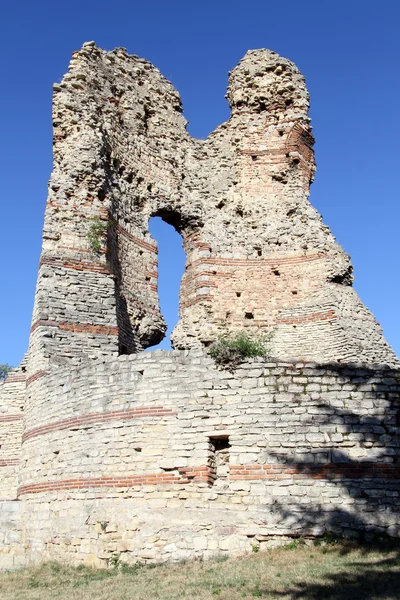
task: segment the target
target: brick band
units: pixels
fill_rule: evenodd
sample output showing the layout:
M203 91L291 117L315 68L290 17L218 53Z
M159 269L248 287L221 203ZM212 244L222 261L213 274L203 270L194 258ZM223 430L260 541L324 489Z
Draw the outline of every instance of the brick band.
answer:
M144 407L122 410L97 413L85 414L51 423L32 429L24 433L22 440L25 441L31 438L46 434L54 431L78 428L82 426L116 420L120 420L137 419L147 417L174 416L178 414L170 409L166 409L161 406L157 406L148 408Z
M118 335L118 327L111 325L92 324L84 323L70 323L64 321L60 322L49 320L42 320L35 321L31 328L31 334L40 326L51 327L55 327L64 331L70 331L76 333L86 333L102 335Z
M296 255L277 257L261 257L257 259L252 259L242 258L238 259L230 258L218 258L214 257L206 258L201 258L188 265L187 270L192 269L200 265L219 266L230 267L236 268L242 266L247 267L251 267L253 266L258 268L269 265L274 266L297 264L319 260L327 257L327 255L323 253L314 253L316 254L302 255Z
M43 256L40 262L39 268L45 265L47 265L80 271L87 271L101 274L110 275L112 274L110 270L107 265L93 262L67 258L63 259L58 257L48 256Z
M82 323L73 323L61 322L57 324L59 329L65 331L70 331L76 333L86 333L102 335L109 335L118 336L118 327L110 325L98 325Z
M26 379L26 384L27 388L30 384L44 376L48 374L48 372L44 370L39 370Z
M354 462L345 463L311 464L296 464L288 465L276 464L254 465L233 465L230 469L230 478L236 480L257 480L261 479L276 480L292 477L294 480L307 478L316 479L358 479L381 478L400 479L400 464L386 463Z
M6 377L5 382L6 384L12 383L25 382L26 378L26 374L24 373L11 373Z
M121 235L125 237L137 245L157 255L158 250L157 246L139 238L135 236L126 230L118 223L116 223L115 226L116 231Z
M54 481L45 481L38 483L22 485L18 490L18 497L25 494L30 494L44 492L67 490L82 490L84 491L95 488L122 488L146 485L188 484L194 480L197 482L209 482L209 468L203 465L202 467L178 469L175 473L172 472L140 475L124 477L103 477L80 479L73 479Z
M11 458L9 459L0 459L0 467L3 467L17 465L19 464L19 458Z
M0 423L15 421L24 419L22 414L9 414L11 415L0 416Z
M259 465L235 465L230 467L230 480L278 480L291 476L294 480L307 478L316 479L362 479L378 478L382 479L395 478L400 478L400 466L396 464L378 463L344 463L321 465ZM124 477L118 476L114 477L110 476L80 479L73 479L54 481L44 481L21 486L18 491L18 497L25 494L69 490L78 490L87 491L94 488L122 488L149 485L188 484L192 482L198 483L202 482L212 484L215 476L207 465L198 467L178 469L174 472L140 475Z

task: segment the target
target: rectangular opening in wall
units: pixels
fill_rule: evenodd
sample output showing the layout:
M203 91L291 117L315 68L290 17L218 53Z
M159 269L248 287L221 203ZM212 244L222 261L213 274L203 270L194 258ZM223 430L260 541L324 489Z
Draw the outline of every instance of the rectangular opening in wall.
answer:
M213 485L221 488L228 487L229 481L229 450L231 446L229 442L229 436L225 435L215 436L209 438L209 458L210 478Z

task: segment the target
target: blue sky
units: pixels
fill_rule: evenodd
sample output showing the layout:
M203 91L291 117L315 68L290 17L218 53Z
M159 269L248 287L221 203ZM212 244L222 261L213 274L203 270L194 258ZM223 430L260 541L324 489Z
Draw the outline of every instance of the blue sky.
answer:
M0 147L1 191L1 235L2 279L0 295L0 363L18 364L26 350L41 243L41 233L48 179L51 172L51 86L66 72L71 53L85 41L94 40L101 48L110 49L120 46L153 62L181 93L190 133L202 139L229 116L225 95L228 73L249 48L267 47L294 61L305 75L311 96L311 113L316 141L317 172L310 199L351 257L355 267L356 289L383 327L387 339L400 354L400 325L397 316L399 284L399 229L400 225L398 148L399 128L400 3L396 0L334 0L272 1L266 0L201 0L157 0L142 2L123 0L52 0L3 0L0 25L1 77L0 111L2 142ZM177 291L183 267L183 258L178 235L155 222L151 228L160 244L160 293L163 312L169 325L173 325L177 317Z

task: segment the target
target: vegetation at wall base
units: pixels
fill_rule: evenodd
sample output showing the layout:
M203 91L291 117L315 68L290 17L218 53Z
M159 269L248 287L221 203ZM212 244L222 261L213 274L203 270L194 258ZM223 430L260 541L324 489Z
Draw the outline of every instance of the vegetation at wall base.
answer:
M0 597L4 600L68 600L72 597L76 600L193 600L251 600L258 597L267 600L342 600L347 597L353 600L398 600L400 596L400 546L363 545L340 541L334 544L322 541L320 545L309 543L292 544L282 547L250 554L243 557L223 560L218 556L208 561L197 560L159 565L126 566L119 561L116 567L97 571L83 566L75 568L52 563L11 573L0 573Z
M222 336L210 346L208 353L215 361L217 365L233 368L239 364L244 360L255 357L268 355L269 351L268 343L271 341L272 333L261 336L263 337L251 335L244 331L241 331L235 334Z

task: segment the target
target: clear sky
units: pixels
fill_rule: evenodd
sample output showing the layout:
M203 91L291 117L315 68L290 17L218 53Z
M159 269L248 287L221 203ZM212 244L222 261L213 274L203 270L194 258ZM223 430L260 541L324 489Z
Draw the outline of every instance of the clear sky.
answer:
M202 139L230 115L225 98L228 71L234 67L248 49L267 47L294 61L305 75L311 96L311 113L316 141L317 171L311 194L311 202L321 213L340 243L351 256L355 268L356 290L384 328L386 338L400 355L400 327L397 313L400 288L399 265L399 231L400 225L399 186L400 4L399 0L284 0L201 0L111 0L3 0L0 25L1 67L0 117L1 223L0 363L18 364L27 347L40 247L47 183L51 170L51 84L60 80L67 68L71 53L86 41L93 40L107 51L120 46L153 62L181 93L190 133ZM183 267L178 235L155 222L151 225L160 245L160 293L163 312L169 326L177 320L177 290Z

